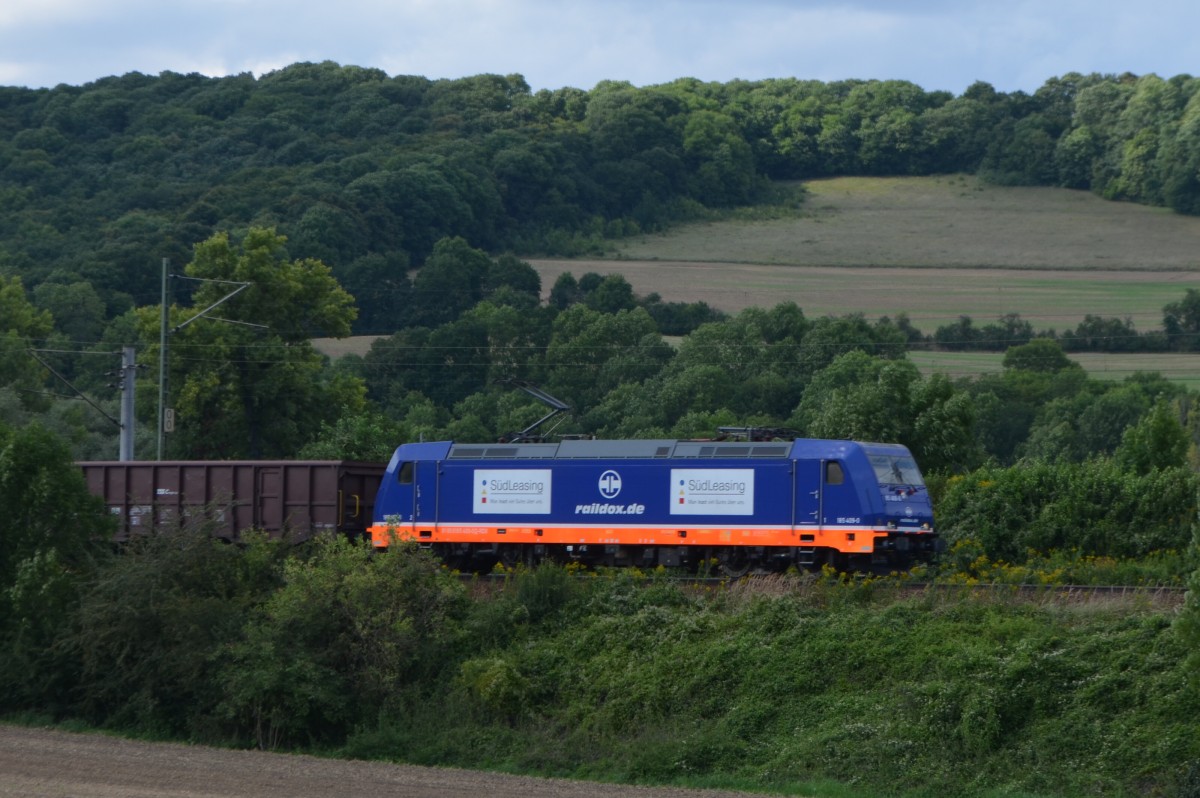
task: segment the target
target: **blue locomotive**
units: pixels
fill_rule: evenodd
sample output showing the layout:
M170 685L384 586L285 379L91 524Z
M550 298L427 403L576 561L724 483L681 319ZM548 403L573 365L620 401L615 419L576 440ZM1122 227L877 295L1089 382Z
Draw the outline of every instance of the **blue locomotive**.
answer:
M370 531L373 545L385 548L392 539L411 539L432 550L454 568L484 571L499 563L509 566L546 560L616 566L700 568L712 564L728 575L829 565L846 570L905 569L940 550L930 499L917 465L908 450L901 445L798 438L790 441L570 440L558 442L462 444L445 441L403 444L393 454L379 490Z

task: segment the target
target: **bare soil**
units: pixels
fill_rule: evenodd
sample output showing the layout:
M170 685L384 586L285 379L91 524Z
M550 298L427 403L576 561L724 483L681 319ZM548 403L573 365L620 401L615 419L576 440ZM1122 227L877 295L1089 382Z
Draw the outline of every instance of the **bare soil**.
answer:
M0 725L0 798L229 798L236 795L263 798L370 798L374 796L404 796L408 798L591 798L734 798L750 794L718 791L636 787L369 762L323 759L318 757L127 740L109 736Z

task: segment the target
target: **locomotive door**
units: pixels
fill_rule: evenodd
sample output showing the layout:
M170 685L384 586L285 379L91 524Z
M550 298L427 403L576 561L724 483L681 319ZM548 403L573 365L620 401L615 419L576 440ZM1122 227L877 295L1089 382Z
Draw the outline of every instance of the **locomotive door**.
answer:
M793 519L796 527L815 527L819 525L821 498L821 462L813 460L794 461L795 478Z
M397 488L394 502L390 508L396 512L386 515L389 525L395 524L396 533L403 537L415 536L414 527L416 500L416 487L415 478L417 462L405 461L398 465L395 476Z
M419 540L421 531L431 531L437 521L437 477L439 466L437 462L424 461L412 463L414 467L413 520L413 533Z
M843 462L836 460L825 460L823 464L823 477L821 490L820 521L822 528L827 530L831 527L858 527L863 523L862 515L863 509L854 485Z

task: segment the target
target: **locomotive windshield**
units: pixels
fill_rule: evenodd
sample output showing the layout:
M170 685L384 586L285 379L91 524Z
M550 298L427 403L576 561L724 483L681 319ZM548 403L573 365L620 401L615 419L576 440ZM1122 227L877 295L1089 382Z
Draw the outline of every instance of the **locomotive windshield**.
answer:
M869 458L878 480L881 485L900 485L923 486L924 483L919 470L913 458L908 456L898 456L882 454L871 454Z

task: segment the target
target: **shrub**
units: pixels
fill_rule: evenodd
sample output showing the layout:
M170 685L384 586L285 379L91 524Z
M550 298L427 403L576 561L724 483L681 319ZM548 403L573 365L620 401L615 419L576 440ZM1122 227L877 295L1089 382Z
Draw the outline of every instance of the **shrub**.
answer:
M1025 463L1009 468L989 466L965 476L950 478L938 508L939 526L950 543L964 539L978 540L989 559L1021 563L1029 551L1078 550L1086 555L1124 557L1144 556L1159 550L1184 550L1191 537L1196 515L1197 476L1185 468L1156 469L1142 475L1125 472L1111 460L1099 459L1081 463Z
M225 694L220 672L253 609L280 584L281 563L288 553L285 543L270 540L264 535L246 534L240 547L215 539L208 524L193 524L133 540L120 555L109 559L86 586L74 617L74 629L64 643L82 664L75 706L91 722L161 734L211 738L223 735L215 710Z
M284 585L261 606L228 661L221 680L228 686L221 713L264 749L290 744L339 742L355 724L387 708L400 687L440 672L460 637L466 608L464 588L429 555L412 544L394 544L386 552L373 552L368 546L337 537L318 538L311 558L290 558L284 565Z

